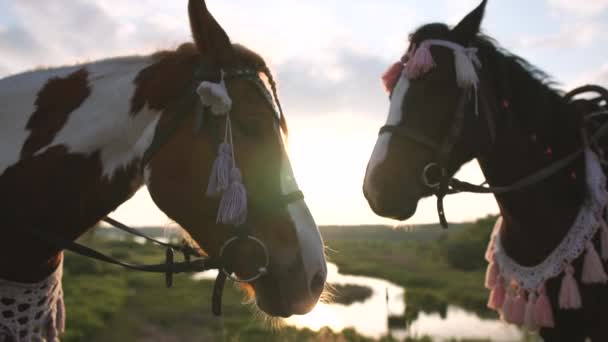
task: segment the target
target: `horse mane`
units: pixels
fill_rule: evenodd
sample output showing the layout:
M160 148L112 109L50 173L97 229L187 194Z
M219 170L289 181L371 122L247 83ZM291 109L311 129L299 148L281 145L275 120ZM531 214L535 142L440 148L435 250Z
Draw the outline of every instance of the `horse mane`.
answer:
M571 108L564 98L564 91L558 88L559 84L547 73L523 58L510 52L501 46L492 38L484 34L478 34L473 45L479 49L479 54L482 59L483 67L488 69L492 76L494 89L497 89L500 101L507 104L512 115L508 116L522 123L524 128L531 133L540 135L556 147L576 145L576 134L572 134L572 129L580 125L580 115L572 115Z
M554 93L560 96L563 96L563 91L558 88L559 84L553 77L538 67L534 65L524 58L509 51L503 47L492 37L483 33L479 33L475 41L475 45L481 50L503 58L507 65L509 72L514 71L524 71L529 77L528 82L543 86L546 91Z

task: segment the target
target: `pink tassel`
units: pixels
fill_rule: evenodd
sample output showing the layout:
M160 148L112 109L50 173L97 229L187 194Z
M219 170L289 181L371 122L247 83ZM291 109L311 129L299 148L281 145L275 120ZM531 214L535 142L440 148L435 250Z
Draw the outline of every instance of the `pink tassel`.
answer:
M524 323L525 328L530 331L535 331L538 327L536 323L535 317L536 305L536 296L533 292L528 295L528 299L525 310Z
M211 174L207 190L206 195L210 197L219 195L229 187L230 171L232 166L231 147L228 143L222 143L219 147L218 155L212 166Z
M504 301L502 308L502 316L503 320L509 323L514 323L514 316L513 318L515 298L513 291L515 291L513 289L510 285L509 287L506 291L506 293Z
M602 259L608 261L608 226L603 218L600 218L601 228L600 227L601 247Z
M551 304L547 295L545 285L542 285L539 289L539 295L536 303L534 315L536 326L544 328L552 328L555 326L552 308Z
M488 308L498 311L498 310L502 310L504 303L506 295L504 286L500 281L492 290L490 294L489 300L487 304Z
M489 308L497 311L501 309L503 305L505 300L505 296L504 279L500 275L497 282L491 292L487 306Z
M495 238L496 237L492 236L488 245L484 256L486 261L490 263L494 262L494 257L493 259L494 251Z
M580 294L576 280L574 277L574 268L568 264L565 268L565 274L562 280L559 297L559 307L562 309L580 309L582 305L581 302Z
M485 253L485 257L486 261L490 263L494 261L493 257L494 253L494 250L497 237L498 234L502 225L502 216L499 216L494 225L489 243Z
M404 67L403 62L397 62L390 67L382 76L382 81L384 85L387 92L392 92L398 81L403 71Z
M515 324L519 326L524 324L525 315L527 303L524 291L520 288L518 296L515 299L511 309L512 310L511 317L511 323Z
M605 272L603 266L602 262L593 245L590 241L587 241L586 246L586 251L583 266L582 276L581 279L583 283L588 284L600 283L604 283L608 281L608 277Z
M423 44L415 51L414 55L408 62L405 66L405 70L406 76L410 79L416 79L428 72L436 66L434 61L428 45Z
M241 225L245 223L247 216L247 193L242 181L242 176L240 170L237 168L233 168L230 174L230 185L224 193L220 202L220 205L218 213L217 222L222 224Z
M491 289L495 287L498 278L499 272L499 267L497 263L493 262L488 265L485 281L485 286L487 289Z

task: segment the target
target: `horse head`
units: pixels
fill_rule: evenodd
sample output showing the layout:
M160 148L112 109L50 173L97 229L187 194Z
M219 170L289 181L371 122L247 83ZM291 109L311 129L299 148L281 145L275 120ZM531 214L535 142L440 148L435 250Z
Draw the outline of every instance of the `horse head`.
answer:
M149 68L156 81L147 80L144 71L139 81L141 92L150 92L155 82L167 89L189 89L184 106L174 105L175 110L164 113L156 129L155 140L170 136L155 148L145 171L146 184L154 201L162 211L184 228L208 256L222 255L228 262L227 268L242 279L260 278L250 282L248 287L255 295L257 305L269 315L287 317L293 314L305 314L315 306L324 288L327 273L322 239L295 181L283 141L287 128L280 104L276 98L276 85L264 60L252 51L231 43L229 37L209 12L203 0L191 0L189 4L190 21L195 44L186 44L174 52L160 53L159 62ZM246 230L254 239L230 243L235 227ZM190 66L182 72L173 68L177 64ZM161 98L168 94L158 93L154 97ZM194 88L189 84L194 74ZM185 117L177 121L176 116Z
M486 4L485 0L451 30L447 25L435 23L422 26L410 36L410 45L405 56L385 74L384 81L390 96L390 108L386 126L382 129L367 167L363 188L365 196L374 212L381 216L404 220L415 214L419 200L436 193L442 185L442 179L448 179L465 163L473 158L478 148L478 121L475 115L479 76L476 72L480 65L475 49L469 48L478 35ZM459 132L453 131L456 124Z

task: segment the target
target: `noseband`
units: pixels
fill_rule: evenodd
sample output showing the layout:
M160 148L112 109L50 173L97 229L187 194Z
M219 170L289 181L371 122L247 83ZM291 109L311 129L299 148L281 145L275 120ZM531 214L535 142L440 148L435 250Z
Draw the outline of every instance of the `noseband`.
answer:
M38 229L25 229L26 233L61 250L67 250L83 256L137 271L165 274L166 287L173 287L173 274L184 273L197 273L215 269L219 271L214 286L212 301L212 312L217 316L221 315L221 302L223 290L226 279L230 279L236 282L249 283L256 281L267 274L271 263L269 251L264 242L251 234L251 227L247 223L234 227L232 236L221 246L217 256L204 257L194 248L184 243L179 245L159 241L113 219L106 217L101 220L116 228L166 248L166 263L146 265L123 262L66 238ZM193 113L192 108L195 108L195 133L200 132L208 116L209 108L202 105L195 88L202 82L217 79L220 71L203 63L195 72L193 77L185 88L181 97L167 108L168 121L162 129L157 129L152 143L143 156L141 162L141 171L149 164L153 157L168 141L172 137L188 115ZM278 121L283 114L282 108L269 70L265 67L260 70L248 68L239 68L224 70L224 79L242 79L252 82L274 110ZM239 242L251 242L263 253L263 263L257 266L253 275L245 279L236 277L226 261L225 254ZM292 203L304 199L303 193L298 190L273 198L267 205L279 208L285 207ZM259 77L260 72L265 73L272 85L272 95ZM182 253L184 261L179 262L175 261L175 251Z

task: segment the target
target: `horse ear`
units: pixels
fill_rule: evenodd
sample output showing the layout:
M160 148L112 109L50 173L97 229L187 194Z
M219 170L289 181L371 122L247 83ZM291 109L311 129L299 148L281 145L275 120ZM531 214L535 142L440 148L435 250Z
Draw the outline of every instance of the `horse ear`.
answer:
M459 43L466 46L470 44L474 39L480 31L481 22L484 16L485 8L488 0L483 0L479 6L462 19L458 25L452 29L452 34L454 39Z
M208 10L206 5L205 0L189 0L188 9L189 13L191 30L194 41L204 60L205 60L217 66L227 66L234 63L236 56L229 37Z

